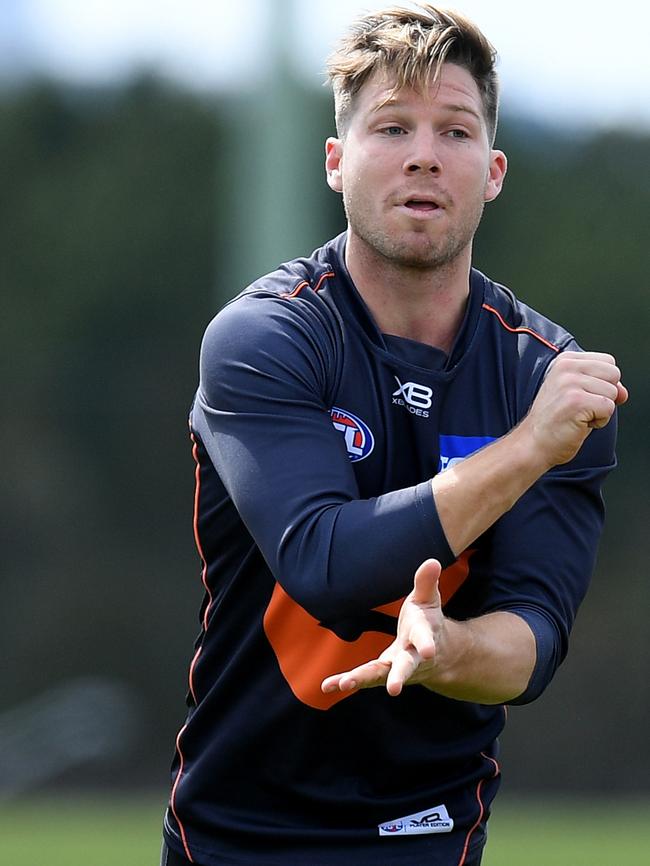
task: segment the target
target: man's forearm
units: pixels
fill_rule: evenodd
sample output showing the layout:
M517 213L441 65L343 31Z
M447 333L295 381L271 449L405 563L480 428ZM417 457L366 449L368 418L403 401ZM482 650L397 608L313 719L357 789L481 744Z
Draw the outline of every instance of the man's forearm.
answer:
M450 547L457 556L497 520L548 470L573 459L592 429L606 426L617 406L627 401L627 392L620 380L620 372L611 356L598 353L565 352L561 354L552 364L527 417L503 438L435 477L431 483L439 517Z
M521 695L528 685L535 665L537 655L535 638L529 626L521 617L509 612L496 612L463 622L445 619L442 636L438 642L435 660L431 663L424 663L419 670L417 681L428 688L447 697L484 704L495 704L507 702Z
M525 430L518 427L501 439L436 476L432 480L432 488L438 514L449 545L455 555L459 555L464 550L514 505L517 500L550 468L532 448Z

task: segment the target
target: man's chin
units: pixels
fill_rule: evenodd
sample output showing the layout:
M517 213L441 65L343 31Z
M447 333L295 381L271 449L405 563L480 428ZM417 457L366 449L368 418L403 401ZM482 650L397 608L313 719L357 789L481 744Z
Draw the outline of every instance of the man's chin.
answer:
M395 245L392 250L386 250L384 257L394 265L415 270L437 270L450 264L462 254L464 247L453 247L441 249L430 243Z
M463 255L468 246L467 238L463 237L446 237L433 239L427 231L396 232L374 231L351 220L349 227L370 253L383 259L387 265L414 270L437 270L450 264Z

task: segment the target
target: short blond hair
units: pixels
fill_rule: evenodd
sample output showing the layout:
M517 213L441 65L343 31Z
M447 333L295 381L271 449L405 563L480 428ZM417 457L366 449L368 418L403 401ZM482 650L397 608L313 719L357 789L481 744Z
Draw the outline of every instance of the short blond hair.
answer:
M477 85L481 97L490 143L494 142L497 127L499 91L496 69L496 51L476 25L458 13L422 3L413 8L393 7L360 17L351 26L327 61L328 76L333 88L337 131L340 138L345 136L354 107L355 98L367 80L376 72L386 73L395 83L390 95L407 86L422 91L439 78L443 63L452 62L467 69Z

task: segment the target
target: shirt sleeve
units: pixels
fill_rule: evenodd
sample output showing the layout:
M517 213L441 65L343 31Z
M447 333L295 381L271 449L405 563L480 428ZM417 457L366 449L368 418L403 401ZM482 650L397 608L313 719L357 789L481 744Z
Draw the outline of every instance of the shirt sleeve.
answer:
M486 566L490 587L481 612L508 610L522 617L529 625L536 639L537 657L533 673L524 693L509 703L524 704L538 698L567 654L569 636L580 604L587 590L594 566L604 519L604 507L601 490L604 478L615 465L616 416L603 430L593 430L572 463L556 467L544 475L490 530Z
M454 558L440 525L429 482L362 500L342 436L333 426L329 411L341 363L340 337L333 322L317 305L297 298L290 301L275 297L245 296L225 307L209 326L202 344L199 387L190 419L194 432L200 437L228 493L276 579L296 602L321 621L366 611L404 596L411 590L414 571L424 559L434 556L447 566Z

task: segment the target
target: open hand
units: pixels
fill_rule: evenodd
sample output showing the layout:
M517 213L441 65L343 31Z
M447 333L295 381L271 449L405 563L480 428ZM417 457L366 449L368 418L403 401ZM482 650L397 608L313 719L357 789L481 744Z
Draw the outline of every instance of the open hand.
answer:
M399 695L404 685L421 682L430 678L438 657L444 636L445 618L442 611L438 582L442 567L437 560L431 559L422 563L415 573L413 590L405 599L399 614L396 639L379 657L348 671L325 678L321 686L323 692L328 693L336 691L347 692L362 688L368 688L385 685L389 694L393 696Z

